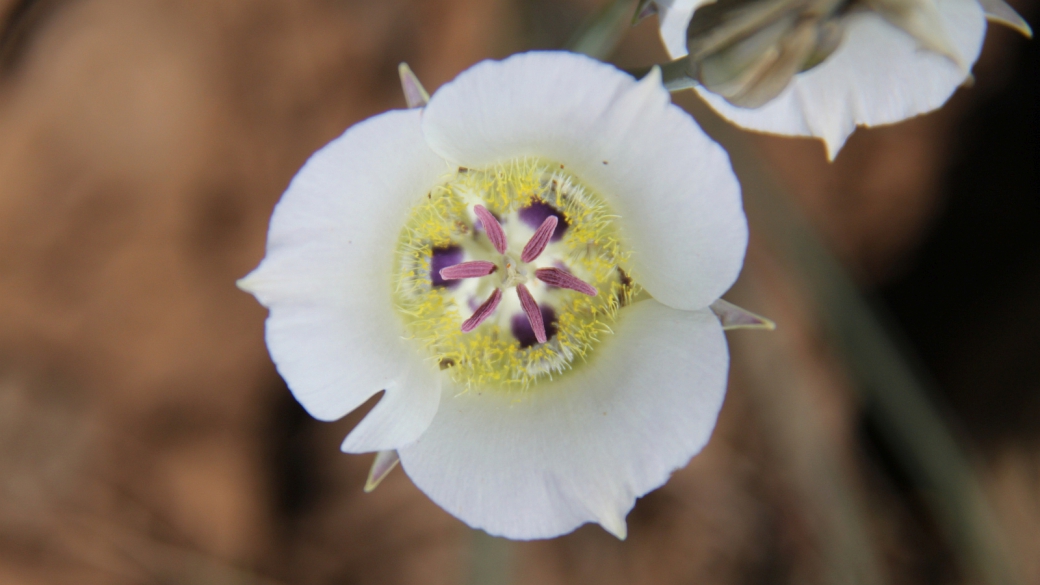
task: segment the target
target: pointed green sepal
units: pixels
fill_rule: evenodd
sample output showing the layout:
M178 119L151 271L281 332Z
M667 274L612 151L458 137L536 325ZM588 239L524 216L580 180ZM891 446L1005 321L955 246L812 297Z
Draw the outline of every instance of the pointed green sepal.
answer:
M424 88L417 77L407 64L403 62L399 64L399 74L403 91L408 108L420 108L425 106L428 102L430 97L428 93Z
M364 489L366 493L372 492L399 462L399 457L396 450L378 451L374 460L367 480Z
M744 309L736 305L722 299L718 299L709 306L719 319L722 325L724 330L743 329L775 330L776 326L774 322Z
M632 26L634 26L645 19L651 16L659 13L659 8L654 0L640 0L633 17L632 22Z
M1032 38L1033 34L1030 25L1009 5L1003 0L979 0L987 19L993 22L999 23L1009 27L1028 38Z

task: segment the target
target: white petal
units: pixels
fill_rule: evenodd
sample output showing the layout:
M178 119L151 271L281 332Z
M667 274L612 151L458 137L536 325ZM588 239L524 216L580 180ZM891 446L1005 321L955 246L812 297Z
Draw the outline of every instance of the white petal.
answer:
M493 534L518 539L548 538L571 531L585 522L596 521L621 538L624 534L624 518L639 497L661 485L707 443L724 399L729 355L720 323L710 310L678 311L648 299L623 309L613 337L606 338L586 364L522 395L474 391L458 394L447 388L433 423L417 442L399 451L403 467L414 483L439 505L472 526Z
M608 200L620 218L618 222L634 254L632 264L635 279L663 304L682 309L704 308L730 287L741 267L747 240L747 229L740 198L740 190L725 152L702 132L690 116L672 104L657 71L638 82L616 68L577 54L558 52L536 52L517 55L500 62L490 61L479 63L436 92L423 113L423 131L432 148L447 159L473 169L527 155L559 162Z
M336 420L382 389L388 391L372 414L376 420L359 425L359 443L388 449L404 438L418 436L432 418L439 395L439 368L422 361L419 351L403 339L403 327L391 304L390 273L394 247L407 212L446 171L445 163L427 148L420 132L420 110L389 112L356 125L312 156L294 179L272 215L266 256L258 268L239 283L270 309L266 337L272 359L298 401L317 419ZM383 419L383 412L397 411L401 393L415 404L415 410L394 425Z
M377 404L349 434L342 444L341 450L350 453L362 453L392 449L412 443L424 432L437 411L441 388L440 377L434 374L430 364L417 359L410 359L400 364L401 373L395 382L392 390L387 391Z
M660 35L665 48L672 59L676 59L688 55L687 44L687 30L695 10L703 5L712 3L716 0L658 0Z
M700 87L696 90L722 116L742 127L775 134L818 137L824 140L829 158L833 159L857 125L872 126L894 123L939 108L965 80L965 73L948 57L918 48L917 41L905 32L890 24L876 13L861 11L848 15L845 38L839 48L819 66L797 75L789 86L775 99L761 108L747 109L733 106L720 97ZM965 63L974 63L978 57L985 32L985 20L977 0L940 0L939 9L949 37Z

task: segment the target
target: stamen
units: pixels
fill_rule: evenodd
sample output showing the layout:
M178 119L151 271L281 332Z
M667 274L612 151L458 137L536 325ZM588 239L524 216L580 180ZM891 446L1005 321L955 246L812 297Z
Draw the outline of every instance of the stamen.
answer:
M521 255L521 260L526 263L535 260L544 250L548 244L555 230L558 221L555 216L549 216L542 223L527 243L524 248Z
M495 271L497 267L494 263L487 261L468 261L441 269L439 273L442 279L447 280L455 280L487 276Z
M440 277L439 271L444 268L458 264L463 261L464 255L462 248L453 244L448 246L434 247L431 251L429 262L430 271L429 275L432 286L436 288L450 288L458 286L459 282L446 281Z
M624 313L622 308L640 296L642 288L620 268L629 264L632 253L623 242L620 217L614 214L608 201L554 161L523 157L482 168L456 168L436 187L417 193L394 247L390 299L403 327L402 336L416 341L429 364L456 387L516 394L517 398L536 385L563 376L597 349ZM554 266L558 271L535 271Z
M478 204L474 206L474 211L482 223L485 232L491 242L495 248L500 254L504 254L507 249L507 241L506 236L502 227L494 216L483 206Z
M537 343L534 332L526 315L522 312L512 315L510 322L510 332L513 338L519 342L520 349L524 349L533 346ZM542 302L539 306L546 332L547 338L552 339L558 332L556 313L550 304Z
M573 290L589 296L596 296L598 292L596 288L586 283L572 274L564 270L557 268L540 268L535 271L536 278L547 284L558 287Z
M496 288L491 295L474 313L470 318L463 322L461 328L462 332L470 332L478 326L492 314L500 302L502 297L502 293L501 289Z
M558 220L558 225L550 241L560 241L568 229L569 225L562 211L540 199L533 199L529 205L520 209L518 215L520 220L534 229L538 228L547 216L555 216ZM551 198L555 198L560 189L554 180L549 194Z
M536 340L540 343L544 343L548 340L541 312L535 300L524 284L517 284L516 289L523 310L526 315L535 334Z

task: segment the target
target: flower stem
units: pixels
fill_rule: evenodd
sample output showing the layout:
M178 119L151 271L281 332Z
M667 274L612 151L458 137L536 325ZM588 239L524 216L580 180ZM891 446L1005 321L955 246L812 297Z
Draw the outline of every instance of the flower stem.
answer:
M472 533L472 558L471 571L468 581L468 585L510 585L513 580L513 552L511 542L503 538L491 536L482 530L474 529Z
M616 0L604 8L578 29L565 46L567 50L584 54L597 59L606 59L614 50L620 41L626 29L631 23L635 8L635 0Z
M748 217L805 282L820 310L821 322L841 351L867 418L874 424L923 498L963 567L968 581L996 585L1015 583L992 512L971 463L931 399L931 381L915 365L892 323L864 297L843 267L816 236L760 162L744 134L725 123L705 103L686 104L703 128L729 152L736 172L741 179Z

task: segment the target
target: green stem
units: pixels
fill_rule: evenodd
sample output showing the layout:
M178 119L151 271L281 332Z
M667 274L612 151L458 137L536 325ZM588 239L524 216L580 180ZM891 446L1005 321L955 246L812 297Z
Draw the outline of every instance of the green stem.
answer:
M513 548L509 540L491 536L479 529L473 529L472 534L472 563L468 583L472 585L511 585L513 573Z
M819 306L822 322L843 353L865 411L929 505L932 514L961 561L968 581L997 585L1016 583L999 540L999 532L973 467L929 397L930 381L904 356L909 355L893 335L894 327L865 299L842 266L815 235L810 225L800 216L781 187L768 174L747 141L747 136L722 121L707 105L699 100L688 108L706 130L725 147L741 180L749 219L803 277Z
M594 16L577 31L566 44L565 48L570 51L584 54L597 59L603 60L610 56L622 38L631 21L635 8L635 0L615 0Z

